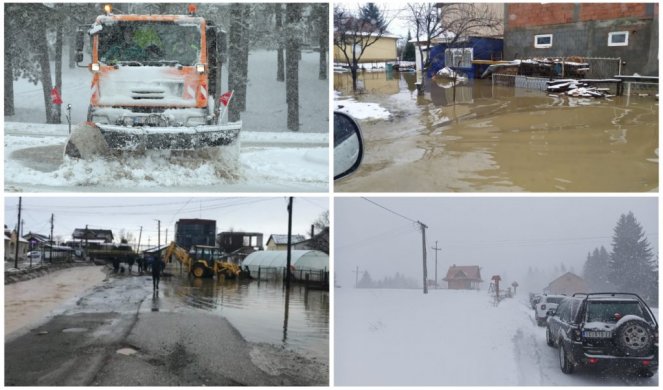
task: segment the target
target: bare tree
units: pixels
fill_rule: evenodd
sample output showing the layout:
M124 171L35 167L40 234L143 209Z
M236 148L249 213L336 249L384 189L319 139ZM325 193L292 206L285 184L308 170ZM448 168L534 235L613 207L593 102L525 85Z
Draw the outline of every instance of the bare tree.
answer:
M319 61L319 80L327 80L327 54L329 47L328 41L329 35L329 3L322 3L315 6L317 13L317 17L320 24L319 31L320 32L319 37L320 54Z
M289 130L295 131L299 131L299 69L300 47L300 37L301 27L299 24L301 17L301 4L288 3L286 6L286 30L287 28L285 49L286 59L286 94L288 110L287 117L287 126Z
M277 81L285 81L284 64L284 48L283 25L283 13L282 4L276 3L275 5L274 3L275 15L276 33L278 37L277 62Z
M334 5L334 45L339 49L350 69L353 83L353 91L357 91L357 78L358 64L366 49L377 42L387 31L388 21L383 24L376 25L373 21L364 19L354 15L339 5Z

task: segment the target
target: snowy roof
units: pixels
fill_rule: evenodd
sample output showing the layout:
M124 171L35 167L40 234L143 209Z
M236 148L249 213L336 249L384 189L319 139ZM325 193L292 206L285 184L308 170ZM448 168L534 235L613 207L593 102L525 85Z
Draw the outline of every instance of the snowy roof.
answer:
M447 281L452 280L476 280L481 281L480 270L480 266L456 266L454 265L449 268L447 275L443 280Z
M288 241L288 235L286 234L272 234L269 238L267 242L268 245L270 241L272 241L277 245L287 245ZM292 235L291 244L299 243L300 242L306 240L305 236L301 235Z
M456 34L450 31L445 31L447 32L444 32L439 35L432 38L431 43L443 43L452 41L456 36ZM426 42L429 40L429 36L422 36L418 38L418 41L416 37L409 40L410 43L414 43L421 42L421 43Z
M328 270L329 266L329 256L321 251L313 250L291 250L291 264L296 269ZM256 251L247 256L242 265L254 268L261 267L266 267L285 268L287 263L287 251Z

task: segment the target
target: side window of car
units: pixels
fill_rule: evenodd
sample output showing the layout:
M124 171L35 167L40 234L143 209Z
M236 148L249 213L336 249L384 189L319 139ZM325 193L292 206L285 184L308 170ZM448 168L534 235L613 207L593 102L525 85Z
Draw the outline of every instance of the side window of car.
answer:
M569 305L567 301L564 301L559 305L558 310L558 317L559 315L561 321L568 322L569 314Z
M570 310L569 322L573 323L577 323L578 321L578 313L581 306L581 301L577 301L572 302L572 304Z

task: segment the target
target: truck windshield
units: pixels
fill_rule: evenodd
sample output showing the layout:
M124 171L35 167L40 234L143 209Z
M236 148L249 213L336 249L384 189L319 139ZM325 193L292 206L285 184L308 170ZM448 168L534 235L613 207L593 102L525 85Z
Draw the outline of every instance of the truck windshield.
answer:
M105 24L99 34L98 56L100 62L107 65L162 66L190 66L199 62L201 41L200 26L192 25L182 25L170 22L144 22L115 22L111 24Z

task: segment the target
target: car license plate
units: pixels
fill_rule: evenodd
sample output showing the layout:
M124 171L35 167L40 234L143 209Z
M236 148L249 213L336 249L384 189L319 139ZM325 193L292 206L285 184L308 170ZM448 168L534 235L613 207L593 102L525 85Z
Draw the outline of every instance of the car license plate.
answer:
M583 337L592 338L610 338L612 337L612 333L608 331L583 331Z

